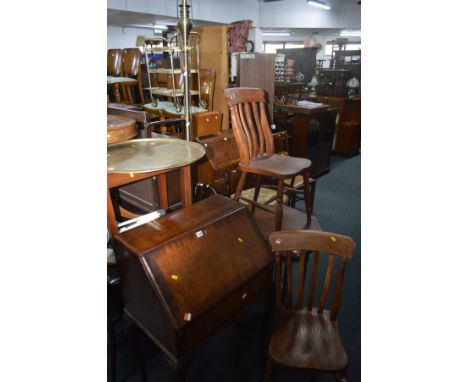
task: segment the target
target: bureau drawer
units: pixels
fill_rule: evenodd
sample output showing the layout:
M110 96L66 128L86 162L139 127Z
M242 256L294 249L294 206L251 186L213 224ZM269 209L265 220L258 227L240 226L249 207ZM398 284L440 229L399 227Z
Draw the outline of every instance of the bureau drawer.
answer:
M256 296L263 292L267 286L272 285L272 264L259 273L241 287L237 289L225 299L218 304L215 308L211 310L187 327L187 344L190 349L207 337L218 332L236 318L250 302L254 300Z

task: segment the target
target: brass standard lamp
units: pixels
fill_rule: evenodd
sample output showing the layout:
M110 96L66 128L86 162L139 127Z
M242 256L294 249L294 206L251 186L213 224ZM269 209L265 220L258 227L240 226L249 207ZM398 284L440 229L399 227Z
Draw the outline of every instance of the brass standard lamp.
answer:
M190 74L189 55L191 51L189 43L189 36L192 29L192 23L189 17L190 15L190 6L187 2L187 0L182 0L182 3L179 5L180 9L180 17L177 25L177 29L179 38L178 41L179 47L182 53L182 73L184 84L184 117L186 121L186 140L192 140L191 115L191 106L190 83Z

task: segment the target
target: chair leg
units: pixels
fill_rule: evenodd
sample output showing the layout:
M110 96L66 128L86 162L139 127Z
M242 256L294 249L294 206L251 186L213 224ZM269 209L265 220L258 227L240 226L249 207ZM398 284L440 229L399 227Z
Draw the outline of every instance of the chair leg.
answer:
M283 202L284 180L280 179L278 183L277 197L276 201L275 216L275 228L276 232L281 230L283 213Z
M234 200L239 201L241 194L245 184L246 180L247 173L244 171L242 171L241 174L239 181L237 185L236 191L235 195Z
M142 87L142 82L141 75L138 75L138 88L140 99L141 104L143 105L145 104L145 100Z
M261 175L256 175L256 182L254 194L253 200L256 202L257 202L261 186L261 182L262 178ZM255 205L252 205L252 213L253 213L255 209Z
M306 208L307 224L308 225L312 224L311 223L312 207L312 202L311 198L312 194L311 190L312 186L312 180L309 176L309 172L304 170L303 174L304 182L304 199Z
M311 189L310 198L311 208L310 206L311 211L311 215L313 215L314 205L315 196L316 186L316 179L310 178L311 179L310 188Z
M274 362L270 356L269 356L267 361L264 373L262 378L262 382L268 382L271 376L272 369L274 364Z

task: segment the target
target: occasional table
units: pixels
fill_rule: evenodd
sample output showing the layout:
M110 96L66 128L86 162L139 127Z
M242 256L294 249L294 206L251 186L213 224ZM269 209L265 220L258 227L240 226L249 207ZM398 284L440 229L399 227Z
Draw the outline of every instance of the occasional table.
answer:
M122 116L112 115L107 114L107 144L111 144L129 140L133 138L137 135L136 123L135 119L130 118Z

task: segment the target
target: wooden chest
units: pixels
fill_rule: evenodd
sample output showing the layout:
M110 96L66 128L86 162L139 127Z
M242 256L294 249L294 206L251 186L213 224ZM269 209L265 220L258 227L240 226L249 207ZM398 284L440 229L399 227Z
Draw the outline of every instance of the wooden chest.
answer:
M172 364L176 365L201 341L208 336L217 332L237 316L252 299L271 285L273 257L257 227L248 213L245 206L218 194L181 209L152 222L115 236L115 249L122 279L123 297L127 314L161 349Z

